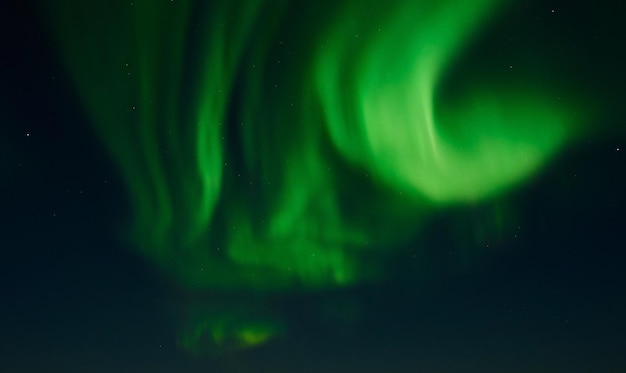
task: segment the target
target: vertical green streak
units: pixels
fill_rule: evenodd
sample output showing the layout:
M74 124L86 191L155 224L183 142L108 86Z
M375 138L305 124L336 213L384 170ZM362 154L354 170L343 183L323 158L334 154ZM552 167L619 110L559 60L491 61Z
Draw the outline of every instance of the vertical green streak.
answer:
M212 16L215 21L209 28L205 43L211 47L201 52L203 64L200 68L199 76L201 83L196 91L199 97L197 123L196 145L197 149L196 154L202 189L196 219L196 227L199 233L207 228L220 191L222 172L222 168L228 166L221 154L222 140L225 135L223 128L226 121L225 114L227 106L227 99L231 94L235 71L239 64L239 58L250 28L255 19L256 12L259 5L257 1L249 1L241 4L232 3L215 10ZM237 27L225 23L229 18L233 18L233 22Z
M175 215L180 215L180 210L185 211L189 203L176 187L176 183L171 181L181 178L184 165L178 156L176 128L181 120L177 99L181 94L181 67L187 27L186 20L190 11L190 5L181 2L175 6L166 2L140 1L134 3L130 8L133 23L128 31L134 38L133 50L127 51L137 65L135 69L139 85L137 109L139 114L139 132L136 136L141 139L146 169L151 178L149 184L154 190L156 211L150 211L150 207L139 206L139 210L153 215L147 217L147 221L154 220L150 224L153 234L152 244L158 248L159 242L171 242L171 236L176 234L174 224ZM144 235L145 228L135 234ZM175 167L163 167L166 163Z

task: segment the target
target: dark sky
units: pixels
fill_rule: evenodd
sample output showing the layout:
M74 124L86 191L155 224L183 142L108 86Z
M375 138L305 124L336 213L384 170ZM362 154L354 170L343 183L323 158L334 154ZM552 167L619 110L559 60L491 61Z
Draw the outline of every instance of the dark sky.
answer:
M0 227L0 372L16 372L463 372L626 372L626 287L625 254L626 123L623 111L624 91L622 10L602 3L522 2L515 19L528 25L528 39L536 39L548 62L556 52L540 44L548 29L576 41L565 48L575 58L564 70L577 69L587 91L580 94L604 105L596 126L604 129L561 154L524 187L513 191L512 202L519 216L519 229L487 260L467 266L447 254L460 252L461 241L453 236L460 223L479 216L490 204L446 210L429 222L427 238L437 246L419 265L410 261L410 254L419 242L407 244L389 264L396 274L381 282L345 289L275 295L268 302L286 321L288 334L254 350L221 352L195 359L176 345L177 303L188 301L189 294L175 287L115 233L129 215L129 203L121 177L95 134L69 78L32 7L20 1L4 1L0 9L0 173L0 206L3 212ZM349 323L328 315L336 308L358 315ZM553 25L546 25L547 9L555 9L563 16ZM204 299L254 296L250 294L203 294Z

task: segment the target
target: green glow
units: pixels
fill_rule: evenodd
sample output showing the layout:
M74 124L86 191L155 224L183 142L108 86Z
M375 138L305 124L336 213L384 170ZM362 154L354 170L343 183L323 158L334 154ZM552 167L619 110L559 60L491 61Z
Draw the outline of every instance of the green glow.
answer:
M488 20L497 16L507 2L493 0L463 1L372 1L366 12L359 1L301 3L307 19L293 20L293 5L287 2L158 0L87 2L56 0L43 6L54 37L93 125L123 175L133 207L132 238L143 254L188 290L286 290L300 288L316 289L374 280L384 273L376 258L418 229L421 220L438 205L492 197L529 177L571 138L576 124L570 110L555 102L549 87L497 82L481 76L472 92L441 92L441 83L451 66ZM181 343L192 351L208 334L213 344L248 346L262 343L278 331L274 323L196 316Z
M252 313L258 311L251 307L247 309L241 306L235 306L225 310L216 311L215 307L204 307L195 305L187 315L187 325L182 331L179 342L184 348L196 355L202 355L209 351L218 351L226 349L246 349L266 342L273 337L283 333L283 328L280 322L266 317L262 318Z
M331 31L330 43L320 55L317 82L326 110L328 127L335 145L351 161L375 172L394 187L439 202L474 200L491 195L528 176L564 143L573 118L554 103L546 92L535 92L523 87L494 87L487 85L477 88L463 103L447 102L437 105L437 85L451 59L467 41L499 2L491 0L476 1L420 2L405 2L378 23L368 19L349 28L341 25ZM359 30L367 30L368 34L359 36ZM377 25L367 29L366 23Z

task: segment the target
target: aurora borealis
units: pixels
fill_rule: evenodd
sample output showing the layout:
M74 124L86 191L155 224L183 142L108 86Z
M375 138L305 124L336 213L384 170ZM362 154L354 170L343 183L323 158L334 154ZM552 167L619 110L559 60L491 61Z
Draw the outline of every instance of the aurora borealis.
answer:
M293 3L248 1L236 2L146 1L97 3L57 1L44 6L54 41L96 130L122 174L135 211L130 235L140 251L184 286L194 289L248 289L271 290L346 286L363 280L374 281L384 270L370 256L383 255L415 230L436 206L479 201L514 187L539 169L580 130L580 119L551 92L557 88L512 82L497 83L488 76L476 78L479 85L461 94L440 92L441 81L456 58L490 20L506 9L508 4L490 0L469 3L462 1L398 1L372 2L366 13L359 2L308 4L302 24L285 23L283 14L292 11Z
M615 47L618 38L611 6L512 0L265 1L261 0L117 0L105 1L37 0L2 6L0 35L8 52L0 86L0 147L4 212L0 241L6 255L0 277L9 287L0 357L18 366L19 351L40 351L41 371L168 371L296 371L314 360L320 362L301 371L570 371L555 362L565 356L596 372L600 360L617 366L622 330L620 285L625 283L620 266L623 151L622 82L626 82Z
M286 4L270 6L253 1L239 3L137 2L103 6L83 5L67 13L68 5L55 2L61 50L96 126L127 181L137 216L134 235L144 251L193 286L276 288L300 283L311 286L350 283L361 277L358 252L375 240L372 226L365 221L355 222L341 209L342 199L357 182L341 180L331 157L384 185L384 193L405 192L408 209L427 210L431 204L478 200L515 185L536 171L566 140L578 123L544 92L528 92L525 87L477 87L464 102L436 104L437 85L451 59L497 6L492 0L478 3L400 2L373 4L382 10L358 17L357 4L331 5L327 31L312 36L297 28L286 42L271 32L272 24L281 25L279 13ZM291 44L281 70L265 56L268 45ZM249 277L254 270L262 271L254 279ZM415 26L415 16L425 21ZM260 34L254 28L271 29ZM367 200L384 198L373 194Z

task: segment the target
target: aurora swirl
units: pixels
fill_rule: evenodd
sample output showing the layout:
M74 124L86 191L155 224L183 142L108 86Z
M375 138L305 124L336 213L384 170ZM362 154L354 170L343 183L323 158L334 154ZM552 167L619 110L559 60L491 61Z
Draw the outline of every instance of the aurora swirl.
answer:
M44 5L52 36L97 134L118 166L133 204L133 221L128 235L142 254L181 285L190 289L277 291L343 286L363 281L375 281L384 272L375 257L390 254L394 245L412 232L437 206L477 201L499 194L529 178L577 133L577 119L555 99L554 87L499 81L481 75L471 92L448 96L439 90L453 63L467 45L480 36L482 27L505 10L509 2L492 0L467 1L373 1L363 10L362 2L212 1L137 1L77 2L58 0ZM260 344L280 328L256 320L253 327L232 317L204 317L200 311L184 344L189 349L207 331L218 344L231 332L240 345Z

